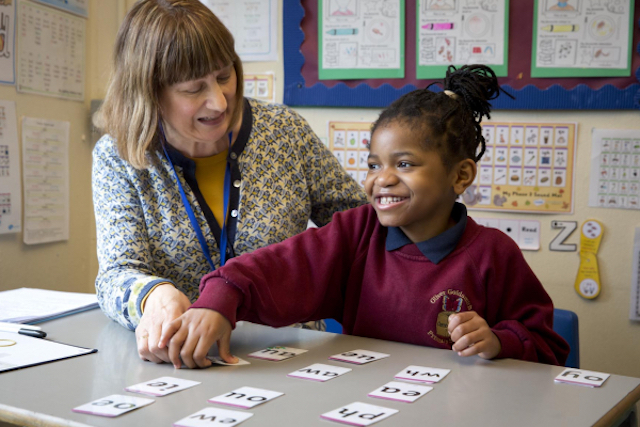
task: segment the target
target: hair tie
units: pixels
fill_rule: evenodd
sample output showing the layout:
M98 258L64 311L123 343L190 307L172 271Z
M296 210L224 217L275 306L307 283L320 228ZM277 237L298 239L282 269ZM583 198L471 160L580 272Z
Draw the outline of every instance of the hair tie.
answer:
M450 97L454 99L458 98L458 95L452 91L450 90L444 90L444 93Z

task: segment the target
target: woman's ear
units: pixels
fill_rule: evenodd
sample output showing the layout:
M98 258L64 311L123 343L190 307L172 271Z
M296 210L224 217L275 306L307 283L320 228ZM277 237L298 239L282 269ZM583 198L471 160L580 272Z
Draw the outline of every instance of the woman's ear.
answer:
M459 195L463 194L466 189L472 184L476 176L477 172L477 166L475 161L469 158L467 158L457 163L454 167L454 177L453 188L456 194Z

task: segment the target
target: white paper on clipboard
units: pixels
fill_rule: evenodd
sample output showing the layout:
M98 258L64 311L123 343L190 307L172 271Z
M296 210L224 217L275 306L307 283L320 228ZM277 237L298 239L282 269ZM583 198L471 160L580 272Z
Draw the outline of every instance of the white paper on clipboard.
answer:
M97 352L97 349L91 349L78 347L60 343L45 339L31 337L15 333L0 331L0 373L17 369L33 366L82 355Z

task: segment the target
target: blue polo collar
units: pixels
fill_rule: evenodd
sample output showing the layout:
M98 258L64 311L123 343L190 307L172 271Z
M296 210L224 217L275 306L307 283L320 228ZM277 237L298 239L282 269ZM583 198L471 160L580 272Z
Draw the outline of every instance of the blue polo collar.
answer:
M436 265L455 249L465 230L467 221L467 211L465 205L456 202L451 213L451 217L456 223L454 226L442 233L428 240L416 243L416 245L423 255ZM404 233L399 227L388 227L388 231L386 239L386 251L392 251L413 243Z

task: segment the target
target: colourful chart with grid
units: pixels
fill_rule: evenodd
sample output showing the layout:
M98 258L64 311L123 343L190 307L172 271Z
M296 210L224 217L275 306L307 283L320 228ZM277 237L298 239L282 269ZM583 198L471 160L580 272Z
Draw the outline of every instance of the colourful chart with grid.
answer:
M633 136L627 131L628 137L604 136L597 141L599 148L592 148L592 171L590 195L590 206L627 209L640 209L640 137L637 131L631 131L637 134ZM599 155L594 155L599 149ZM597 187L594 192L594 183Z
M509 123L487 122L481 127L486 143L486 152L478 163L478 172L474 182L460 198L469 209L545 213L573 213L573 192L575 153L576 124L552 123Z
M369 153L368 148L371 135L370 131L372 123L368 122L335 122L331 121L328 125L329 148L336 157L345 170L363 187L368 170L367 158Z

